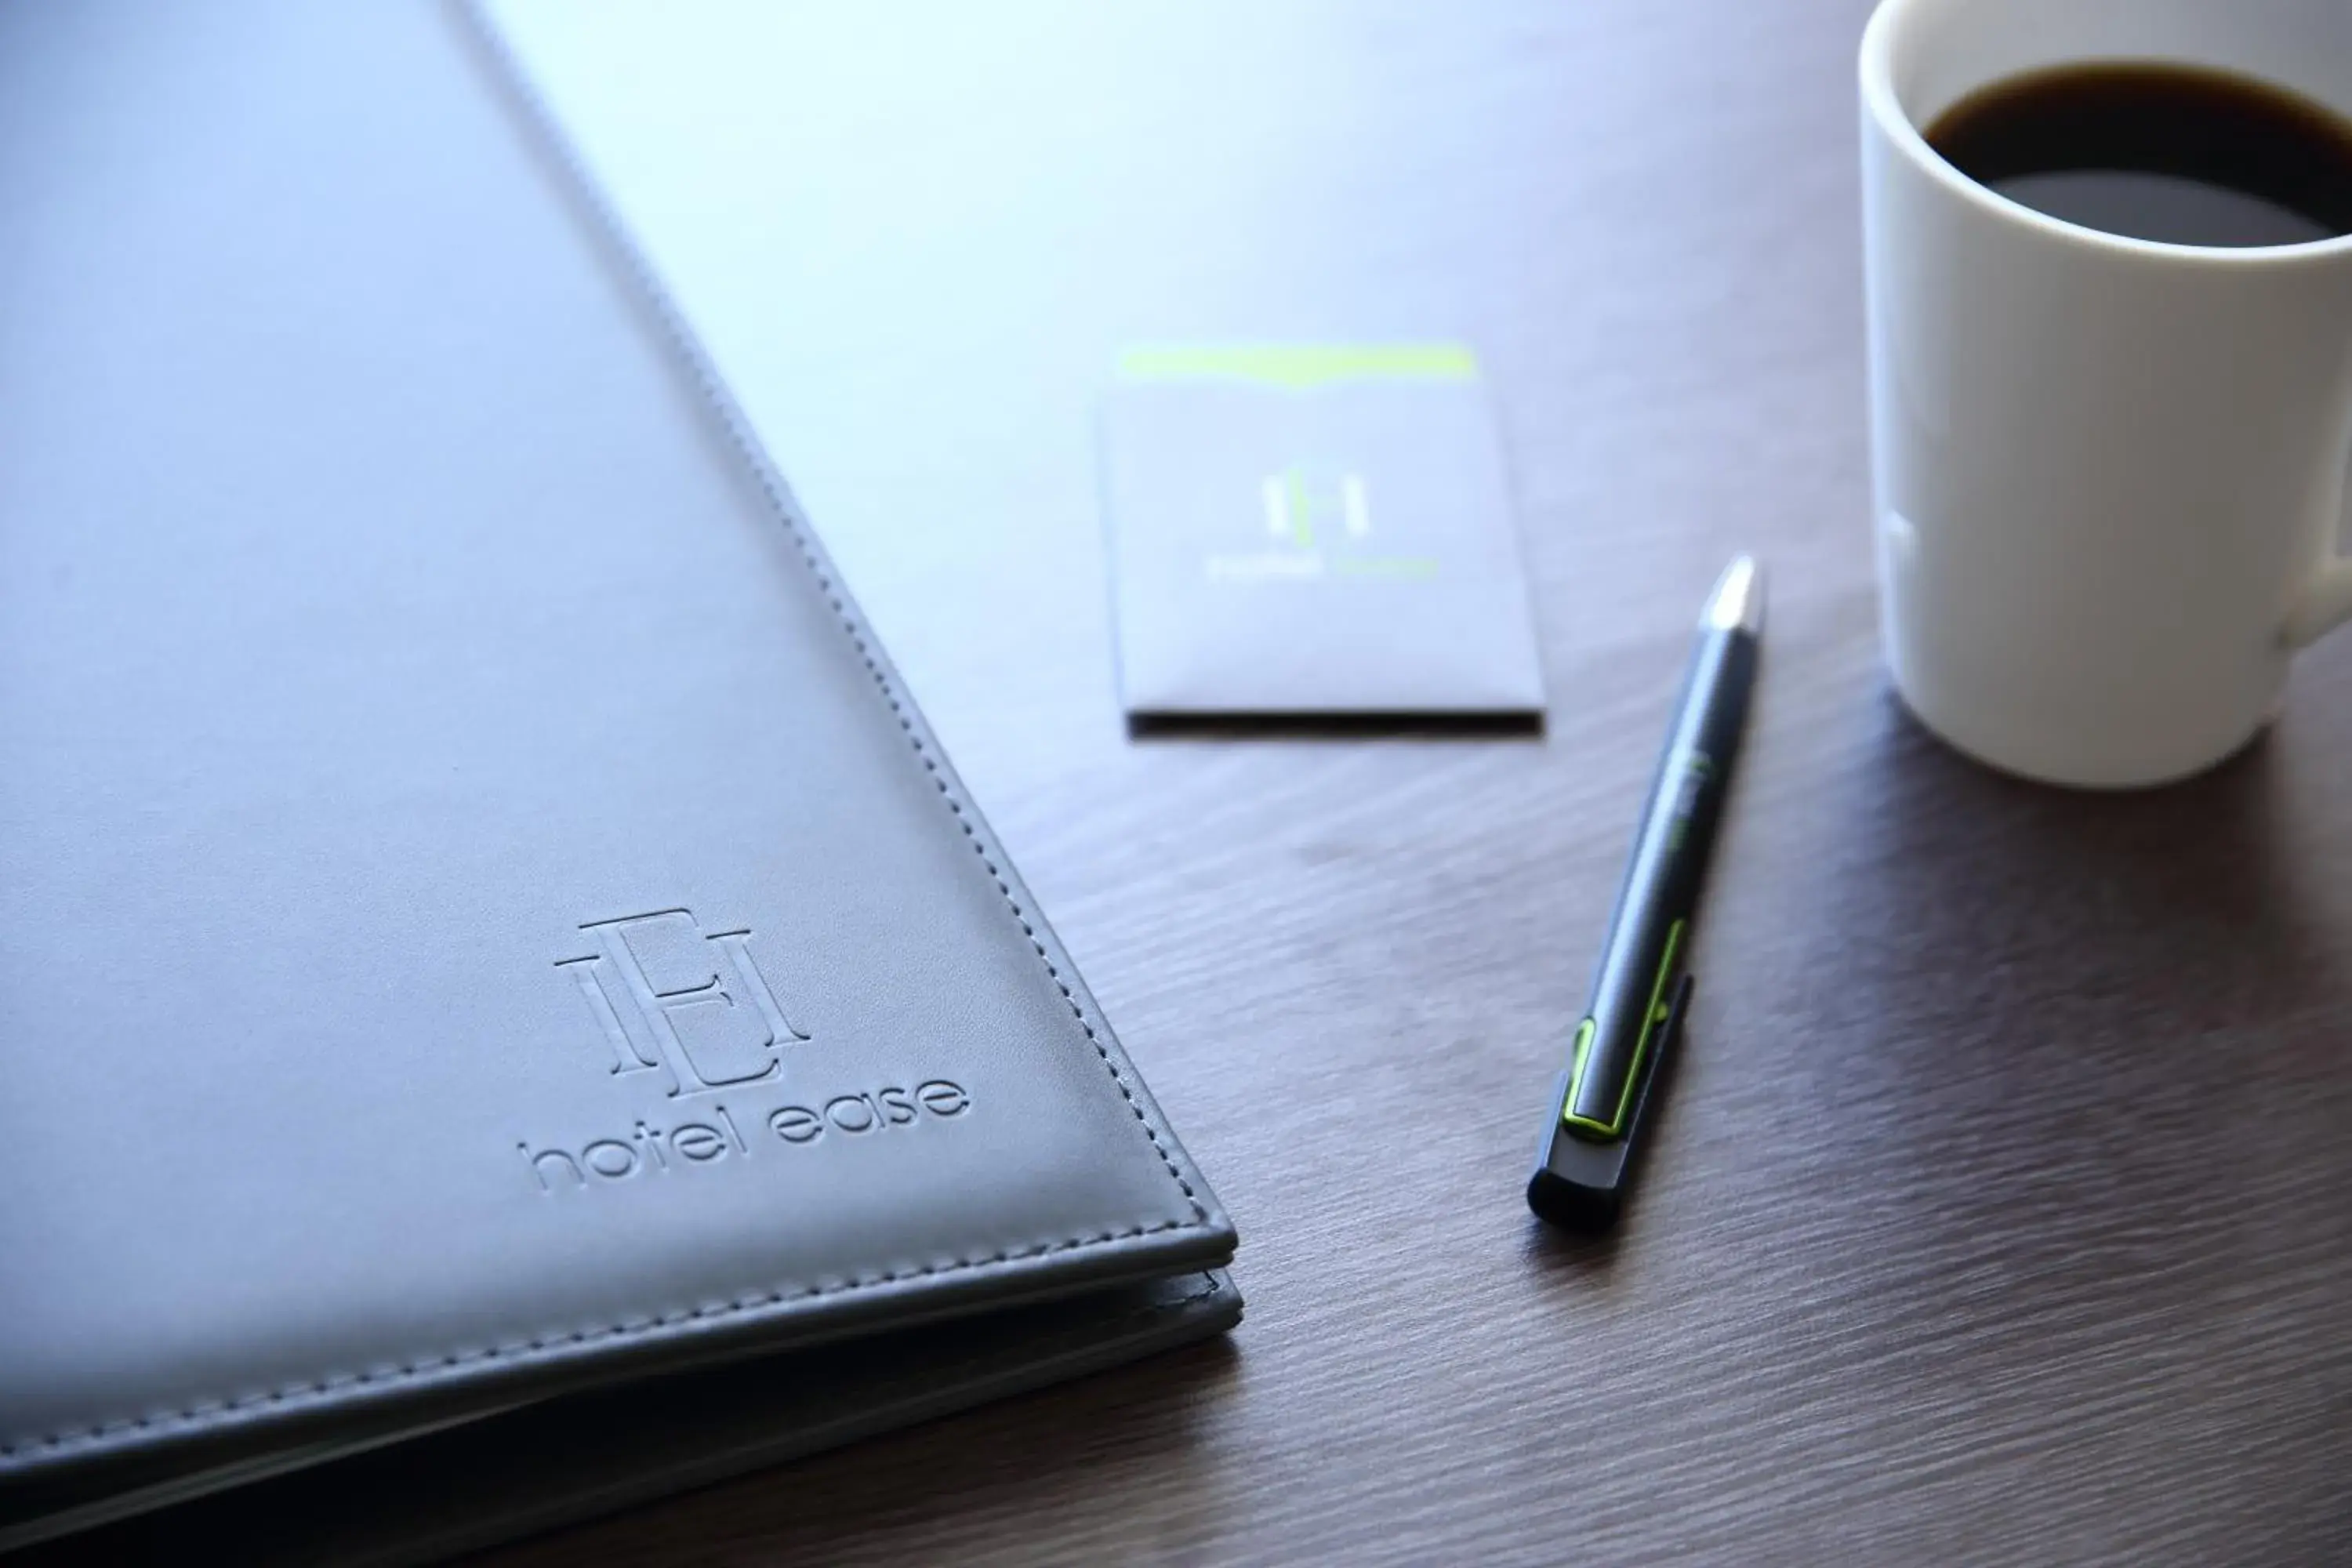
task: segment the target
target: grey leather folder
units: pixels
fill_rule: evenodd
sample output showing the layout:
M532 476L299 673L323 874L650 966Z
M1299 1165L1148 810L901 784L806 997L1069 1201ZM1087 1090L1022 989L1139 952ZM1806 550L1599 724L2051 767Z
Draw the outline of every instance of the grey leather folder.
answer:
M234 1543L245 1557L438 1552L751 1466L1230 1326L1232 1231L723 390L468 16L430 5L57 5L0 4L0 1545L103 1524L116 1545Z

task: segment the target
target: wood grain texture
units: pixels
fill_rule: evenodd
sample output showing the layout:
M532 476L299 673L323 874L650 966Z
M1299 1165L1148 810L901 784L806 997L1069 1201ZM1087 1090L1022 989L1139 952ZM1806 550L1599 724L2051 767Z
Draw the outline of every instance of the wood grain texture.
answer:
M732 9L513 1L499 12L713 347L1022 869L1241 1228L1249 1320L1230 1344L1200 1348L509 1549L499 1564L1744 1561L2323 1563L2352 1555L2352 638L2307 658L2275 732L2211 776L2154 795L2066 795L1979 771L1924 737L1886 691L1873 643L1851 62L1864 0L1496 0ZM1430 337L1468 339L1486 363L1510 450L1554 703L1541 736L1128 737L1113 699L1091 409L1116 347L1133 340ZM1706 585L1736 548L1758 549L1774 572L1765 682L1697 942L1696 1022L1641 1194L1612 1241L1558 1241L1528 1220L1518 1195Z

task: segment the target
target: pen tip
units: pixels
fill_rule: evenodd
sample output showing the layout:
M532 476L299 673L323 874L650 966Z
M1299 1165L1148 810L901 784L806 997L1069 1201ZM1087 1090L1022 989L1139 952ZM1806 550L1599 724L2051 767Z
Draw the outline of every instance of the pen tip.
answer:
M1709 599L1701 623L1710 628L1744 631L1759 636L1763 626L1765 601L1763 567L1751 556L1740 555L1725 571Z

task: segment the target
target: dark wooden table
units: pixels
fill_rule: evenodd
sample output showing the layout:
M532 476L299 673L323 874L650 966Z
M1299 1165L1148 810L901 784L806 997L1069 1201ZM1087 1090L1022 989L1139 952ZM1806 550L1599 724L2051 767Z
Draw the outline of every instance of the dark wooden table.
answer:
M1868 531L1852 65L1864 0L1216 4L601 12L524 0L509 14L520 44L704 331L1013 853L1241 1228L1248 1321L1234 1338L510 1549L502 1564L1720 1561L2347 1563L2352 1547L2352 637L2305 659L2281 725L2250 752L2188 786L2127 797L2059 794L1996 777L1940 749L1901 712L1876 663ZM1541 736L1128 737L1113 689L1090 413L1116 348L1131 341L1432 337L1477 345L1507 431L1553 700ZM1538 1231L1519 1201L1545 1091L1562 1059L1700 598L1737 548L1773 572L1766 679L1696 951L1696 1022L1637 1207L1612 1242L1567 1243Z

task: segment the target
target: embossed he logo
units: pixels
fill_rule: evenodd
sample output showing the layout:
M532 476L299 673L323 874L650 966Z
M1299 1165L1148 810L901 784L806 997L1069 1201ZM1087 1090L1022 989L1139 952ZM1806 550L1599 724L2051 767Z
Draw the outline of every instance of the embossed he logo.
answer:
M570 973L613 1052L612 1074L665 1073L669 1097L688 1096L771 1079L782 1069L775 1051L784 1044L811 1038L786 1016L749 951L749 929L704 933L688 910L676 909L583 924L599 946L592 954L557 961L556 967Z

